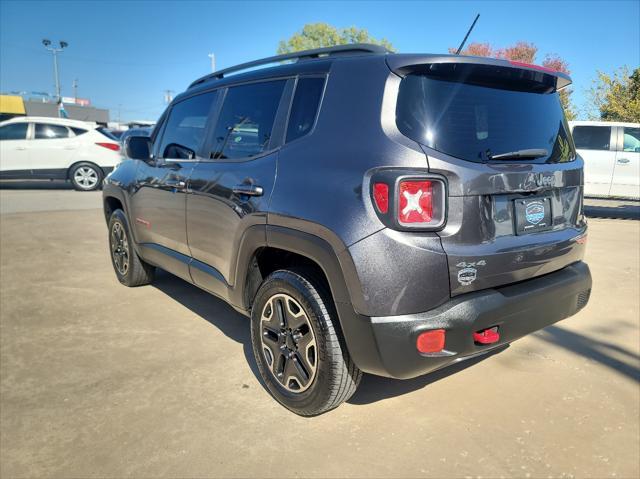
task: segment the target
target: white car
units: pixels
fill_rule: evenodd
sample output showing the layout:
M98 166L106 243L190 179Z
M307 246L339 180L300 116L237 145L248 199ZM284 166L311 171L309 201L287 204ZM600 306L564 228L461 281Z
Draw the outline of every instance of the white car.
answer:
M584 159L584 192L585 196L640 199L640 124L634 123L587 121L574 121L569 123L578 154Z
M99 188L105 175L109 173L122 159L119 142L104 129L93 123L60 118L30 117L17 117L0 123L0 180L58 179L70 181L77 190L88 191Z

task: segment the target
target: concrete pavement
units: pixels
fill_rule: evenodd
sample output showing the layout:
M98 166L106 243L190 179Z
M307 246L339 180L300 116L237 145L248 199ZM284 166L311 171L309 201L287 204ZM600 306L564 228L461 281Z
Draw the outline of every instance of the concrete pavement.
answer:
M591 219L587 259L595 279L591 303L578 315L517 342L505 350L486 359L404 382L366 375L356 396L338 409L316 418L301 418L280 407L260 384L251 351L248 321L219 300L166 273L151 286L129 289L117 283L108 255L107 236L98 193L1 190L0 233L0 477L299 477L639 477L640 353L640 220Z

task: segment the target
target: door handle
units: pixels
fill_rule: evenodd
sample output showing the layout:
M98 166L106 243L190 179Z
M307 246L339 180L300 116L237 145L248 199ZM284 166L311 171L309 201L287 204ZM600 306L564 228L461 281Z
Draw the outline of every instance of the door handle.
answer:
M22 146L16 146L15 149L18 150L22 151L27 149L26 147Z
M263 187L249 184L241 184L235 186L232 190L234 194L252 196L263 196Z
M186 182L181 180L169 179L171 180L165 180L164 184L172 188L182 189L186 187Z
M630 160L625 158L621 158L617 160L617 162L622 164L626 164L630 162Z

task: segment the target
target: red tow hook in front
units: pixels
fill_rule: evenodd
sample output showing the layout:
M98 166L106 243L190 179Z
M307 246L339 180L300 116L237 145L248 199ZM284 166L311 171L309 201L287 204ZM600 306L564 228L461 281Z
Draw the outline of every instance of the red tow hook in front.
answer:
M493 344L500 340L500 335L498 331L499 327L495 326L493 327L482 330L473 333L473 338L475 343L484 345Z

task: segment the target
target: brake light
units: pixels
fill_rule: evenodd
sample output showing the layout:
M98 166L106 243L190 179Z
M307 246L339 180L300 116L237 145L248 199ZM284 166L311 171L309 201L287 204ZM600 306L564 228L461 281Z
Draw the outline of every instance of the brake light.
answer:
M423 180L419 181L411 180L409 181L401 181L399 185L399 197L398 220L402 224L411 224L430 223L433 218L433 187L431 181Z
M509 63L515 66L525 67L534 69L553 73L557 73L557 71L553 69L546 67L538 65L515 61L509 61Z
M383 183L375 183L373 187L373 194L375 203L380 213L385 214L388 212L389 200L389 188L387 184Z
M421 353L436 353L441 351L444 349L445 341L445 329L439 329L424 332L419 335L416 342L416 348Z
M118 144L114 143L99 142L95 145L101 146L110 150L114 151L118 151L120 150L120 146Z

